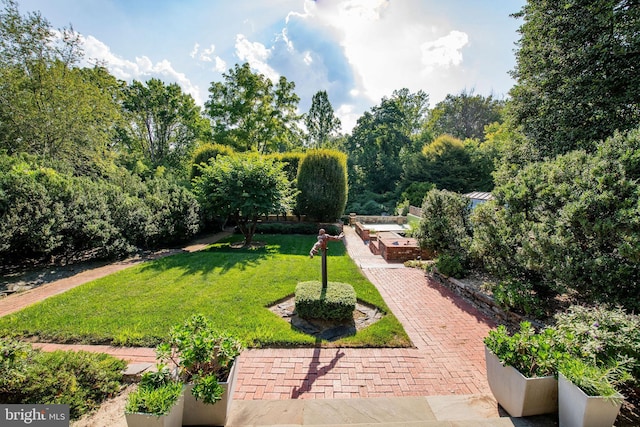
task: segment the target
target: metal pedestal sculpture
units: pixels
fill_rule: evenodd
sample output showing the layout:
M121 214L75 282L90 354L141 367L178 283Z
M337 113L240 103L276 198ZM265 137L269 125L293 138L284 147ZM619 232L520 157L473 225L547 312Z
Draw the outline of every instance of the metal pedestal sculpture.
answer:
M321 252L322 260L322 286L325 290L328 282L327 275L327 241L339 241L343 239L344 235L343 233L337 236L333 236L326 233L325 229L320 229L317 237L317 241L312 248L310 252L310 259L319 252Z

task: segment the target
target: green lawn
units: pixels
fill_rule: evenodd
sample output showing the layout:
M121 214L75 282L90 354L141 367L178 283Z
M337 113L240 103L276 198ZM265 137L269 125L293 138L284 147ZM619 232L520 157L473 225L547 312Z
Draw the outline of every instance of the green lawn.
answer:
M308 251L316 240L315 236L287 235L258 235L254 240L266 242L266 246L258 249L232 249L229 243L241 239L237 236L211 246L204 251L180 254L141 264L91 282L0 319L0 335L34 336L41 340L64 342L107 343L118 345L154 346L175 325L195 313L201 313L211 318L217 327L239 337L248 347L313 345L316 339L292 328L289 323L267 309L272 303L293 294L298 281L321 280L321 256L309 260ZM402 326L390 311L375 287L361 274L341 243L329 244L328 259L328 280L353 284L359 300L378 306L387 314L383 319L352 336L336 341L332 345L363 347L394 347L409 346L410 342Z

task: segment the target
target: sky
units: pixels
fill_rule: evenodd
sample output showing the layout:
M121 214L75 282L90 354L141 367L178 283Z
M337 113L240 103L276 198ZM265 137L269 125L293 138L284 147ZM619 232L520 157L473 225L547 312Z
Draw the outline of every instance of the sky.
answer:
M276 82L281 75L295 83L295 92L300 98L299 113L308 113L314 93L324 90L342 124L342 133L350 133L358 118L396 90L407 88L413 93L421 90L429 95L429 108L433 107L447 96L465 92L505 99L514 83L508 72L514 68L517 31L522 22L510 16L521 9L527 0L141 0L17 0L21 14L39 11L55 29L72 26L82 37L87 65L103 62L115 77L130 82L134 79L143 82L155 77L167 83L177 83L203 107L208 98L210 83L221 81L236 64L249 63L254 71L263 74Z

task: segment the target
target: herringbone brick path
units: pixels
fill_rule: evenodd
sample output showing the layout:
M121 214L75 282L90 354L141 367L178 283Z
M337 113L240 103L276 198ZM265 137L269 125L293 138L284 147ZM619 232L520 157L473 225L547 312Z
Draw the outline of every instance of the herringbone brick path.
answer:
M491 394L487 383L482 339L494 324L477 310L452 292L426 277L422 271L395 264L388 265L380 256L373 256L351 228L345 227L347 249L369 280L375 284L392 311L403 325L415 348L401 349L354 349L350 348L332 349L265 349L245 351L240 359L240 374L235 396L240 399L345 398L466 394Z

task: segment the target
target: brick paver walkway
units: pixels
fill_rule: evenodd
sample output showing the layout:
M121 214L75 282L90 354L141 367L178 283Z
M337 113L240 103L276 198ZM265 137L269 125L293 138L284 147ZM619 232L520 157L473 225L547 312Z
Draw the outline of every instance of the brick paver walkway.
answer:
M389 264L379 256L374 256L350 227L345 227L345 242L348 251L370 281L375 284L392 311L403 325L413 343L414 348L394 349L312 348L292 349L251 349L243 352L239 359L239 373L234 398L247 400L262 399L292 399L424 396L459 394L491 394L487 383L482 339L494 325L491 320L452 292L426 277L420 269L405 268L402 264ZM151 362L155 359L153 349L132 349L103 346L71 346L46 344L42 347L48 350L59 348L88 349L107 352L133 362ZM0 314L3 314L2 303L15 297L0 301Z

